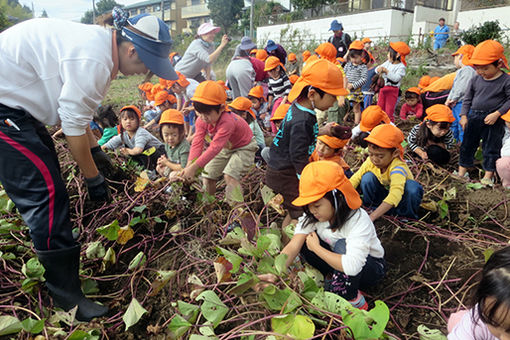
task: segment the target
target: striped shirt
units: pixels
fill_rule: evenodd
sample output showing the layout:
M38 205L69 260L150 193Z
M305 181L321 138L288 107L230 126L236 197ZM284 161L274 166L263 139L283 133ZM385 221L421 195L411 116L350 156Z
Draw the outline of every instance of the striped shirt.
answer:
M353 84L353 90L361 88L368 80L368 69L365 64L355 65L350 62L347 62L344 68L345 74L349 83Z
M268 88L268 96L274 96L274 100L275 99L288 95L292 87L292 84L291 84L289 79L285 72L280 73L280 78L276 79L269 77Z
M408 144L408 146L411 151L415 151L418 148L425 148L426 146L419 145L418 142L419 136L419 132L421 125L422 124L416 124L411 130L407 138ZM441 138L439 142L445 144L446 148L446 149L450 149L455 145L455 141L453 133L451 130L447 130L449 131Z

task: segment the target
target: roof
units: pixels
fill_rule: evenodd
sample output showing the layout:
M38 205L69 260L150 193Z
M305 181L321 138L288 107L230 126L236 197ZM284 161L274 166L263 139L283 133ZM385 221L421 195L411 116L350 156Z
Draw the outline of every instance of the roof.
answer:
M125 9L131 9L145 6L154 5L159 5L161 4L161 0L151 0L147 1L144 1L122 7Z

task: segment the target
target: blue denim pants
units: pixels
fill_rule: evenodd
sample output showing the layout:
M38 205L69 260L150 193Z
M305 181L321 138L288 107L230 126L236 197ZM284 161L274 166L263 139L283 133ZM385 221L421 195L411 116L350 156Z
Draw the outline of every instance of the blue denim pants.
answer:
M457 142L461 142L463 141L464 131L461 126L460 123L460 114L462 106L462 101L460 101L453 107L452 112L453 116L455 117L455 121L451 124L451 129Z

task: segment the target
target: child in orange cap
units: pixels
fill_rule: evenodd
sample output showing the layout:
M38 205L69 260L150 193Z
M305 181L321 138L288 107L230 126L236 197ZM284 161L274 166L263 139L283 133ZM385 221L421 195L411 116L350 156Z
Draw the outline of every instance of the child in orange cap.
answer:
M460 113L464 96L472 79L476 76L476 72L471 65L469 60L471 57L475 47L471 45L462 45L457 51L453 53L455 66L458 68L454 80L453 85L444 104L450 107L455 118L451 128L455 138L458 142L462 142L464 132L460 125Z
M392 124L383 124L375 127L369 136L365 138L368 144L369 157L349 180L356 189L359 185L363 196L363 203L366 207L374 208L370 216L373 222L386 213L394 215L418 219L418 211L423 195L423 187L415 181L412 173L403 158L403 148L401 144L404 140L404 136L401 130Z
M400 112L400 116L401 120L406 120L410 117L415 117L419 119L423 119L423 106L420 100L421 90L417 87L411 87L405 91L404 97L405 101L401 108Z
M324 290L337 294L350 302L354 307L366 310L368 305L363 295L360 291L377 284L384 277L386 270L386 264L384 258L384 250L378 237L373 223L365 210L361 206L361 200L359 195L345 176L340 165L330 161L316 161L308 164L303 170L299 185L299 195L292 203L297 206L303 206L305 213L298 221L292 239L280 253L288 255L286 265L290 267L299 253L307 262L322 273L325 279L324 284Z
M372 42L370 38L366 37L361 40L361 41L364 45L365 50L366 49L369 49L371 46Z
M275 125L278 131L280 127L283 120L291 105L287 103L288 104L283 104L279 106L274 115L270 118L271 122L275 124ZM270 147L267 146L262 149L261 154L262 157L266 163L268 163ZM269 142L265 143L269 145ZM271 142L272 144L272 139Z
M188 180L193 178L199 168L204 168L205 172L202 176L205 188L209 194L213 195L216 191L216 183L223 174L225 176L227 199L235 187L241 188L240 182L241 178L250 168L254 163L255 154L258 148L252 132L246 121L237 115L226 110L226 93L222 86L213 81L204 81L198 86L192 99L195 110L198 116L195 124L196 128L186 168L182 171L181 176ZM204 146L207 134L212 140L204 152Z
M186 135L187 141L191 142L194 130L195 119L196 117L191 100L199 83L193 78L188 79L180 72L176 71L178 79L174 81L168 82L171 90L173 91L177 99L177 105L176 109L182 113L184 117L184 127Z
M271 109L271 116L273 115L278 106L287 102L287 98L292 86L288 77L285 70L284 66L278 58L274 56L271 56L266 59L264 71L267 71L270 76L268 84L268 101L269 109ZM277 130L272 123L272 132L276 133Z
M449 151L455 144L453 133L450 128L452 123L455 119L450 108L442 104L437 104L430 107L426 110L426 116L423 123L415 125L411 130L407 138L409 149L424 160L429 160L441 166L448 164L451 156Z
M425 110L430 107L437 104L445 104L451 90L453 86L456 74L457 73L453 72L440 77L436 81L431 77L431 83L427 86L421 90L421 101L423 105L423 109Z
M360 124L353 128L352 131L351 141L356 145L366 148L368 144L365 139L375 127L381 124L392 124L387 114L377 105L369 105L362 113Z
M252 49L250 52L250 57L256 58L256 55L258 51L258 49Z
M267 51L266 51L263 49L258 49L256 53L256 59L257 59L263 62L267 59L268 55Z
M366 54L363 43L358 40L352 42L349 48L347 59L344 69L347 80L346 88L351 92L347 97L352 106L354 114L354 123L359 124L361 117L361 104L364 99L361 88L368 80L367 75L368 69L366 63L363 62L363 55Z
M254 112L251 108L252 104L251 100L245 97L238 97L227 106L232 110L232 111L242 117L247 122L251 129L260 151L266 146L263 132L258 123Z
M345 174L349 179L353 173L348 165L343 158L343 150L345 146L349 141L352 134L351 129L345 126L339 126L343 132L341 138L325 135L318 136L316 148L310 157L310 162L322 160L326 160L335 162L339 164L342 168Z
M156 171L162 176L170 177L183 169L187 163L190 149L190 145L186 138L184 127L184 119L180 111L173 109L167 109L162 114L159 123L159 131L160 137L164 142L166 154L160 156L157 161Z
M470 61L473 65L478 75L472 80L463 100L460 123L464 131L464 139L461 145L458 176L465 176L468 168L473 167L475 153L482 139L483 168L485 172L481 182L486 185L492 185L496 161L500 156L505 123L500 117L510 109L510 75L503 72L501 68L508 69L503 46L494 40L487 40L476 46Z
M252 109L255 113L258 121L263 127L269 129L270 127L269 116L268 114L266 118L267 107L267 103L264 94L264 88L260 85L254 87L249 91L248 95L248 99L250 99L252 103Z
M317 60L307 66L289 94L289 100L293 103L289 109L270 147L268 163L266 174L266 184L276 192L281 193L284 198L284 205L288 212L283 224L283 228L292 220L296 221L302 212L301 208L291 205L292 200L298 196L298 177L308 161L316 146L316 139L318 135L330 133L330 126L320 131L314 109L326 110L336 102L336 96L346 95L347 91L343 87L343 78L339 69L333 64L326 60Z
M303 67L305 66L308 59L311 55L311 52L307 50L306 50L302 52Z
M504 115L500 117L505 121L505 133L503 138L501 151L500 154L501 158L496 161L496 167L498 174L501 179L503 187L506 189L510 189L510 110Z
M300 77L296 74L294 74L290 76L289 75L289 79L292 85L294 85L297 80Z
M406 73L406 63L405 58L410 52L409 46L404 42L390 42L388 54L388 60L376 68L376 73L382 75L384 82L384 86L379 91L379 97L377 105L379 105L388 115L391 121L394 122L394 113L399 93L399 88L402 80Z
M289 76L294 75L299 75L299 66L296 54L294 53L289 53L287 60L286 69Z
M162 112L169 109L175 109L177 102L175 96L169 93L165 90L159 92L155 94L154 104L157 110L155 115L153 119L147 122L144 126L145 129L150 129L153 125L157 124L161 116Z
M124 156L130 156L136 162L150 170L154 170L157 164L157 160L164 152L164 146L158 139L140 125L141 119L141 112L135 105L125 106L120 110L119 121L120 119L120 133L112 138L100 147L104 150L110 149L112 150L119 149Z

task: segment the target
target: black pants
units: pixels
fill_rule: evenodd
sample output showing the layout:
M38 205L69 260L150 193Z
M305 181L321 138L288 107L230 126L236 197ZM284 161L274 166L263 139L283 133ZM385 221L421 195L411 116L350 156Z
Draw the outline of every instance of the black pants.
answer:
M31 237L37 250L50 250L71 247L75 245L72 235L72 229L69 214L69 200L65 185L61 177L58 159L52 139L44 125L23 111L10 108L0 104L0 181L29 228ZM8 119L13 123L6 123Z
M423 106L423 111L425 114L425 110L430 107L436 104L444 104L446 101L448 97L450 90L444 90L446 91L436 92L426 92L422 94L421 93L421 98ZM425 115L424 113L423 118Z
M164 145L159 146L161 147L155 148L154 152L149 155L142 153L138 155L132 156L131 155L132 159L140 165L150 170L154 170L156 168L159 157L166 154Z

